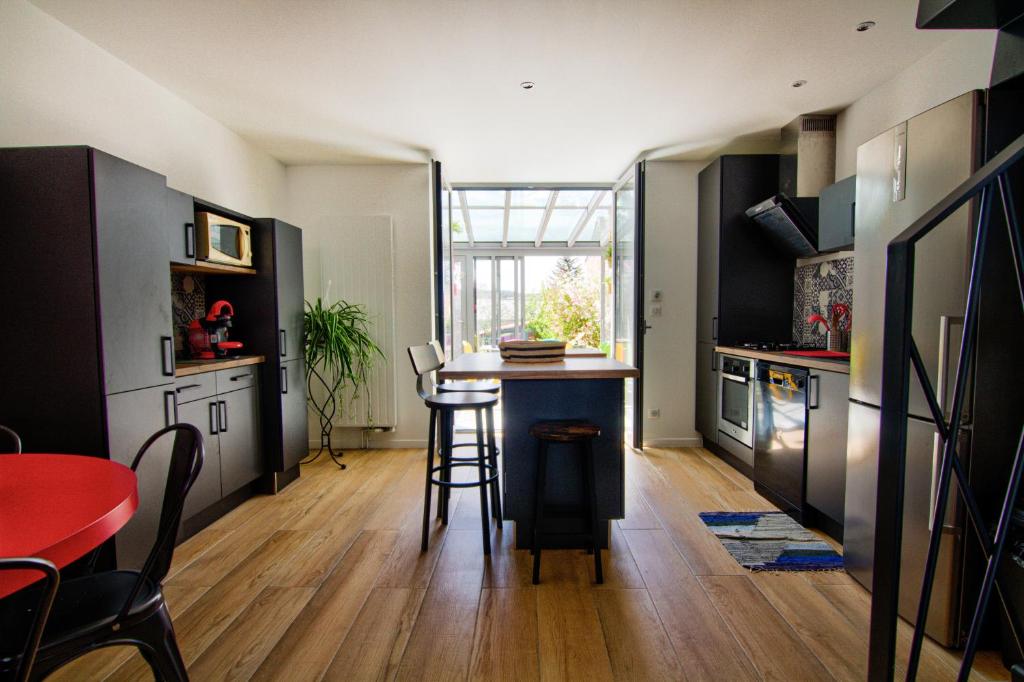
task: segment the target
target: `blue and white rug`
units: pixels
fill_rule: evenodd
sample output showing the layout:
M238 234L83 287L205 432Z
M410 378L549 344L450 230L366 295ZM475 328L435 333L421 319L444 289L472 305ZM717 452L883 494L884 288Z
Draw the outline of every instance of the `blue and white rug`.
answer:
M740 565L755 571L808 571L839 570L843 568L843 558L827 543L782 512L704 512L699 514L701 519Z

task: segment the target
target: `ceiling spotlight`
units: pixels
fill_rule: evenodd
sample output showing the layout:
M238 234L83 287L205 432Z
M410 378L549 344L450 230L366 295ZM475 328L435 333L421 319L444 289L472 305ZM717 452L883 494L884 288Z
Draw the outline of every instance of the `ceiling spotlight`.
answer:
M520 85L523 89L528 90L534 88L535 84L533 81L524 81L520 83Z
M872 21L865 21L858 24L855 29L858 32L863 32L867 31L876 26L876 22Z
M802 87L807 84L807 80L795 80L790 86L794 88L798 88Z

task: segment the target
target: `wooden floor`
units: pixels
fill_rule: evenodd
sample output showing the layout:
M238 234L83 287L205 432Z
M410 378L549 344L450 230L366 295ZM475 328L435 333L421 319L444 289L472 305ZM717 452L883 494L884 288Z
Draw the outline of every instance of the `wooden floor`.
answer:
M477 490L454 493L452 524L433 528L429 553L420 554L424 453L416 450L357 451L346 454L346 472L325 461L303 469L302 477L279 496L253 499L179 547L165 588L181 649L193 681L255 678L262 680L445 680L486 679L523 680L860 680L865 680L869 595L842 572L753 574L739 567L697 518L698 511L772 509L747 480L701 449L651 449L627 455L627 518L614 523L603 586L592 585L590 556L578 551L545 551L542 586L531 586L528 552L512 550L512 523L494 535L494 553L486 560L481 553ZM150 680L149 670L131 648L111 648L82 658L50 679L81 680ZM924 655L919 680L955 679L956 655L930 644ZM978 680L1007 678L995 655L987 652L978 662ZM898 650L907 655L909 629L903 629Z

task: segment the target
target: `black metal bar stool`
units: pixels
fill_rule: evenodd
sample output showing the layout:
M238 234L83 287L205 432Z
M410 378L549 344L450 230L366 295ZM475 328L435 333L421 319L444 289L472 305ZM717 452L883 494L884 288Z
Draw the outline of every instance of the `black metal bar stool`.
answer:
M408 351L417 379L417 392L430 409L423 525L421 549L427 551L429 529L432 486L439 486L438 515L443 524L447 524L451 488L480 487L481 517L484 554L490 554L490 536L487 488L490 488L497 526L501 527L501 515L499 481L494 430L493 409L498 400L496 394L481 392L432 392L426 382L431 380L430 374L437 370L442 364L433 344L409 347ZM454 436L453 421L454 413L461 410L474 410L476 419L475 444L477 452L475 457L454 457ZM457 467L477 467L478 477L476 481L456 482L452 480L452 471ZM434 465L435 444L440 456L440 464ZM436 437L439 422L441 436ZM483 429L486 416L487 430Z
M530 435L539 441L535 494L535 510L533 520L533 584L539 584L541 551L544 535L543 527L545 519L548 443L577 444L581 459L582 485L584 493L584 505L582 509L588 524L587 539L594 557L596 583L603 584L603 577L600 548L597 536L599 524L597 516L596 493L592 441L601 434L599 427L587 421L545 421L534 424L530 429Z

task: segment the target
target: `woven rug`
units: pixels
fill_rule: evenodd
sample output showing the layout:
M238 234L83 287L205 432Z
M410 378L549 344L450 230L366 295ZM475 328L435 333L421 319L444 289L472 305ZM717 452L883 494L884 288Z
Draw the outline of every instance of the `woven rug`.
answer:
M839 570L843 568L843 558L827 543L782 512L703 512L698 515L737 562L746 568L756 571L810 571Z

